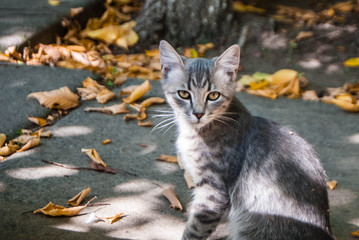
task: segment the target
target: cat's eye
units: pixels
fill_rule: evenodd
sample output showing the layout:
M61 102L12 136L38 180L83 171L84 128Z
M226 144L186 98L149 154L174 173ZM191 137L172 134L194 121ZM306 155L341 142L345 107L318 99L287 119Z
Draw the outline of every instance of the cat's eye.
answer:
M208 100L214 101L218 99L220 97L220 93L216 91L212 92L209 93L207 99L208 97Z
M190 93L187 91L183 90L179 90L178 93L179 96L184 99L190 99Z

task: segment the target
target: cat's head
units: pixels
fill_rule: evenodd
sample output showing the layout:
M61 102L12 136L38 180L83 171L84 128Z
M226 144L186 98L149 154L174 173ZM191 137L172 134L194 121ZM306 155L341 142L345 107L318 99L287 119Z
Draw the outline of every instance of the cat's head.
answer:
M167 41L161 41L159 46L162 69L162 86L168 102L174 111L177 118L186 121L196 128L200 128L205 125L218 118L226 111L235 93L236 81L236 77L240 56L240 49L238 45L234 45L228 48L221 56L211 59L206 59L200 58L190 59L179 55Z

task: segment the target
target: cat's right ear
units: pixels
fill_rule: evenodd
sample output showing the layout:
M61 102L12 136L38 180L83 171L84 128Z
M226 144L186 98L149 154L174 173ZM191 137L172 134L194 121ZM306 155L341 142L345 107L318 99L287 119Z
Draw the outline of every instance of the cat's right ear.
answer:
M167 75L170 71L175 70L183 70L184 66L184 64L180 56L175 50L167 41L163 40L160 43L159 47L161 64L162 72L163 77L166 78Z

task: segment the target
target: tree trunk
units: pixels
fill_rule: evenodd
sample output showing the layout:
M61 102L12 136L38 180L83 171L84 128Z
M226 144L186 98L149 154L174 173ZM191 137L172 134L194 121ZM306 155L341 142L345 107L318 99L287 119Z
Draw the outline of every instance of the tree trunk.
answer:
M168 41L173 45L189 46L197 42L207 42L215 40L229 32L233 15L231 10L232 6L232 0L147 0L141 13L136 19L137 23L136 31L140 37L140 41L144 46L159 42L162 38Z

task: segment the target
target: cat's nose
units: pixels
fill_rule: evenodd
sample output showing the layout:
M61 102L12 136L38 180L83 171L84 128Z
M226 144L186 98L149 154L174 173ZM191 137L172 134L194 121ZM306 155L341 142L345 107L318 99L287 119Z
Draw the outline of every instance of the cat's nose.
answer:
M193 115L195 115L199 121L202 117L203 117L204 113L193 113Z

